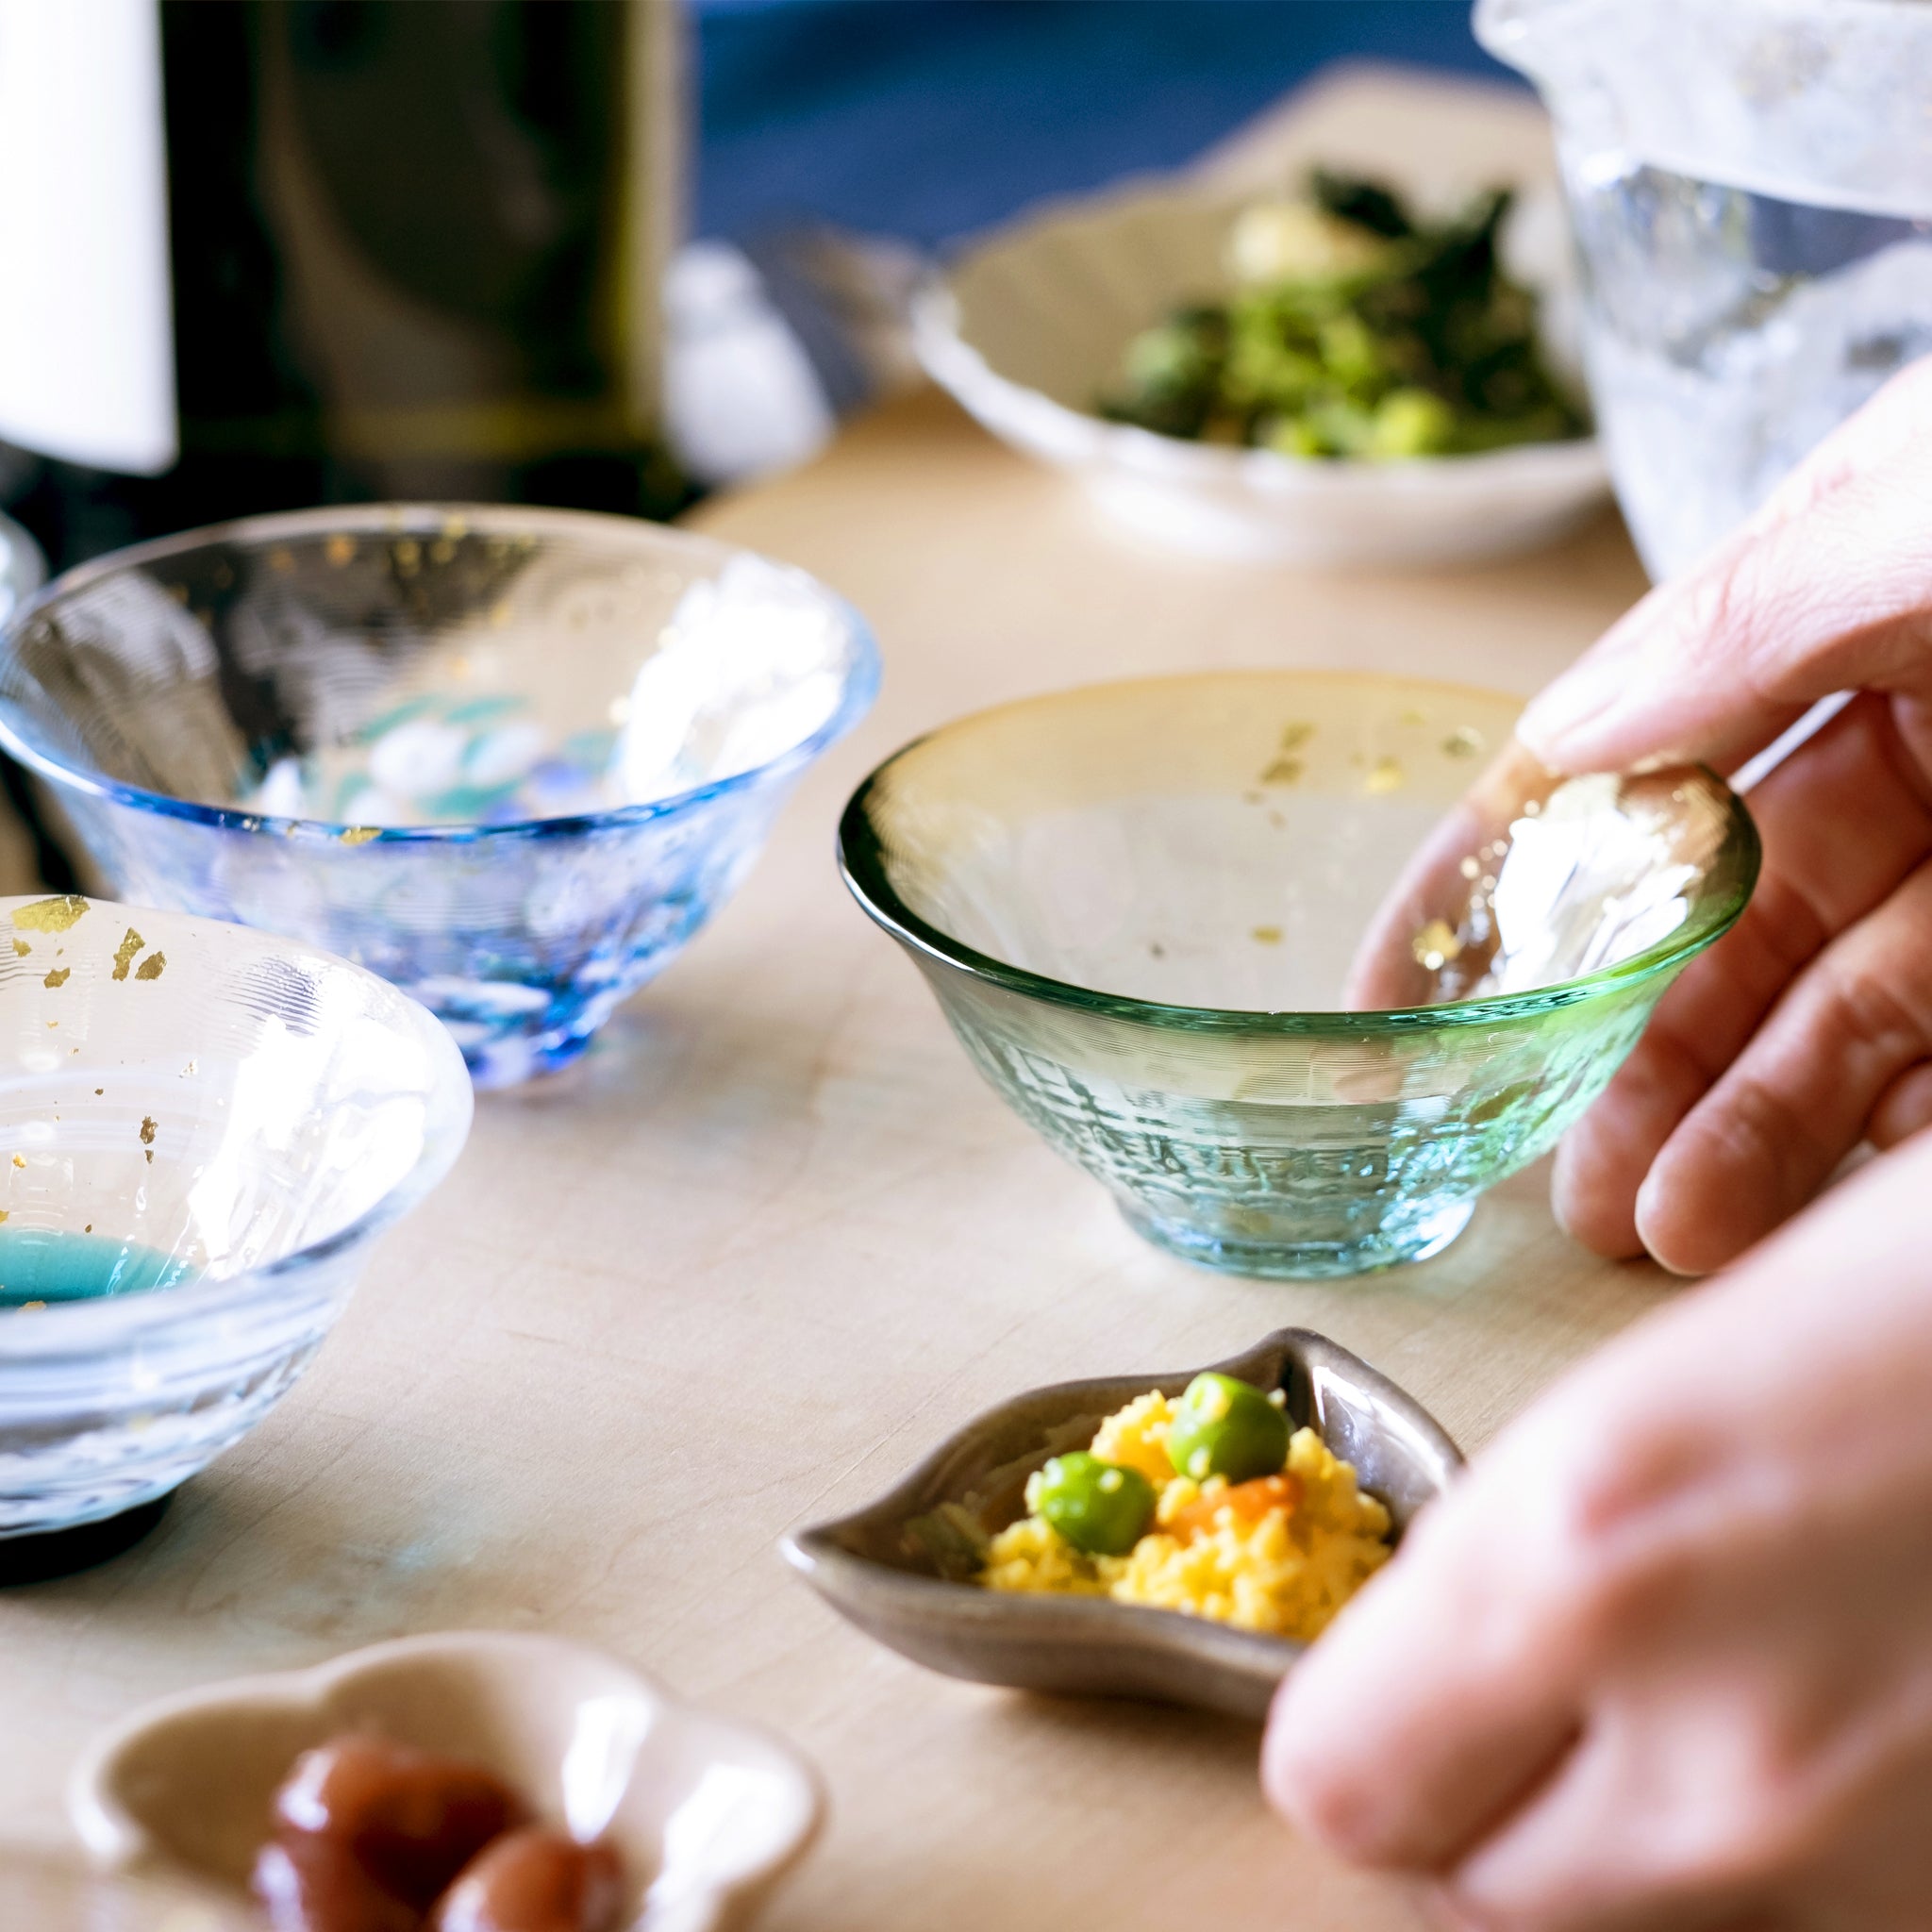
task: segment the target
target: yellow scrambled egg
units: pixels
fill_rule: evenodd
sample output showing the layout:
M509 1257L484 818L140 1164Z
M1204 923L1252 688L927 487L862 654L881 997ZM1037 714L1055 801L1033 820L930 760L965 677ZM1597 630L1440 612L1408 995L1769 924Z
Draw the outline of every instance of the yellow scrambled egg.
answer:
M1333 1455L1310 1427L1293 1433L1283 1474L1230 1488L1220 1475L1200 1484L1174 1472L1166 1449L1173 1405L1154 1391L1140 1397L1102 1424L1090 1447L1095 1457L1137 1469L1154 1484L1158 1498L1155 1524L1124 1557L1089 1556L1075 1549L1037 1514L1023 1518L991 1539L981 1581L994 1590L1103 1595L1119 1602L1182 1611L1276 1636L1311 1641L1390 1554L1390 1520L1384 1505L1358 1491L1353 1467Z

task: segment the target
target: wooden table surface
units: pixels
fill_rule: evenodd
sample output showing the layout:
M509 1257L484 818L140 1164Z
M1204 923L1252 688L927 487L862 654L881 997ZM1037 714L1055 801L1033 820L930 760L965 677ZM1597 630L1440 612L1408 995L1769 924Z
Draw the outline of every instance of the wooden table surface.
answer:
M0 1595L0 1866L66 1850L61 1780L89 1735L148 1697L242 1672L295 1666L393 1635L467 1625L549 1631L608 1648L691 1696L776 1727L819 1763L832 1795L829 1831L767 1915L773 1932L1064 1932L1068 1926L1380 1931L1413 1923L1400 1896L1299 1846L1258 1800L1254 1730L1180 1711L1024 1698L927 1675L837 1621L779 1562L780 1531L874 1494L944 1432L1014 1390L1065 1376L1174 1368L1227 1354L1286 1322L1325 1330L1408 1386L1472 1448L1554 1374L1666 1291L1656 1270L1595 1262L1553 1227L1539 1171L1500 1188L1443 1257L1375 1279L1302 1287L1217 1278L1150 1249L977 1080L913 970L847 899L831 862L836 812L863 772L902 741L967 708L1082 680L1201 666L1351 665L1532 691L1642 590L1641 570L1610 512L1565 546L1495 567L1413 576L1334 577L1190 561L1104 528L1074 487L1006 453L929 392L860 423L816 467L707 508L702 526L813 570L870 615L885 651L885 691L872 719L808 776L737 900L567 1074L484 1101L453 1177L378 1249L360 1292L311 1373L257 1433L188 1487L146 1545L93 1574Z
M870 615L884 647L886 685L873 718L807 778L752 879L700 940L561 1077L480 1102L472 1141L450 1181L379 1247L363 1288L309 1375L256 1434L188 1488L146 1546L92 1574L0 1595L0 1847L62 1844L61 1778L90 1733L144 1698L238 1672L299 1665L381 1637L461 1625L548 1630L608 1647L693 1696L778 1727L823 1767L833 1799L828 1835L768 1915L774 1932L1171 1926L1379 1928L1409 1923L1399 1898L1299 1847L1259 1804L1252 1730L1186 1713L1031 1700L929 1676L841 1624L783 1570L773 1544L787 1526L868 1498L948 1429L1017 1389L1067 1376L1171 1368L1220 1357L1291 1321L1327 1331L1407 1385L1473 1447L1557 1371L1663 1291L1653 1270L1597 1264L1554 1229L1540 1172L1501 1188L1442 1258L1378 1278L1302 1288L1218 1278L1150 1249L977 1080L913 970L848 900L831 862L836 812L863 772L899 742L954 714L1017 694L1112 675L1205 666L1347 664L1531 691L1641 591L1642 577L1613 515L1541 556L1465 573L1354 578L1199 563L1113 534L1072 486L1008 454L927 393L860 424L815 468L708 509L703 526L816 572Z

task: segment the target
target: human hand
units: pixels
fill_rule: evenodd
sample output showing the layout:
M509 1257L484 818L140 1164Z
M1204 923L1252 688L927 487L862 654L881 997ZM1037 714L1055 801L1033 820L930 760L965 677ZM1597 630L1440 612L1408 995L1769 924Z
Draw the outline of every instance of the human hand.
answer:
M1543 1396L1483 1453L1283 1683L1266 1736L1262 1777L1277 1808L1348 1857L1413 1875L1440 1923L1476 1932L1920 1932L1932 1914L1932 1301L1924 1255L1932 1137L1874 1162L1738 1268L1637 1325Z
M1543 763L1567 774L1696 758L1728 771L1771 742L1821 696L1847 689L1861 695L1752 793L1765 856L1757 895L1735 929L1688 969L1661 1003L1641 1043L1558 1154L1553 1191L1557 1217L1581 1241L1608 1256L1648 1251L1674 1270L1704 1273L1732 1258L1807 1202L1861 1139L1886 1148L1932 1120L1932 359L1907 369L1806 460L1758 515L1705 566L1655 591L1524 712L1518 736Z

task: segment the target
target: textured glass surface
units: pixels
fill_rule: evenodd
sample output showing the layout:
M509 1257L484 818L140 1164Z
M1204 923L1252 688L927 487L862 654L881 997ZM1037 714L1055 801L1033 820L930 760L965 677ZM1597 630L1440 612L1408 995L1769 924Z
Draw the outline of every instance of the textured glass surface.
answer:
M860 903L911 952L979 1070L1051 1142L1108 1185L1133 1224L1164 1246L1233 1272L1296 1276L1348 1274L1433 1253L1461 1227L1477 1192L1543 1152L1606 1083L1677 969L1736 919L1755 878L1757 841L1740 803L1698 770L1561 784L1507 747L1517 702L1495 694L1363 675L1284 672L1208 675L1093 687L969 717L906 749L862 786L841 824L841 861Z
M305 1367L343 1307L373 1234L416 1202L448 1170L469 1128L471 1086L449 1035L420 1007L374 975L290 941L199 919L78 898L0 900L0 1253L39 1252L30 1294L0 1292L0 1538L112 1516L174 1489L256 1424ZM47 1292L46 1256L66 1242L74 1256L68 1301ZM115 1253L138 1264L115 1274Z
M877 683L876 652L856 614L803 574L687 534L631 520L542 510L375 507L267 518L126 551L67 575L15 627L0 655L0 738L46 779L103 874L124 897L282 930L370 967L422 999L456 1034L480 1085L502 1084L574 1058L616 1004L664 966L745 874L799 772L865 711Z

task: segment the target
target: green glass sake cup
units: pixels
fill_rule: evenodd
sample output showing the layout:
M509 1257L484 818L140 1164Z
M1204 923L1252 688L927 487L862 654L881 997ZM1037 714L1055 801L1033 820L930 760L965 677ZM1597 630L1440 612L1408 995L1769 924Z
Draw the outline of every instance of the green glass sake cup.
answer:
M1133 1226L1166 1250L1226 1273L1289 1278L1346 1275L1429 1257L1456 1238L1480 1192L1545 1152L1610 1079L1674 976L1742 912L1758 871L1757 836L1740 801L1703 768L1559 781L1513 745L1517 698L1446 685L1363 675L1282 671L1201 674L1102 685L1018 702L958 721L906 747L868 776L840 825L840 864L859 905L911 955L975 1066L1024 1120L1108 1188Z

